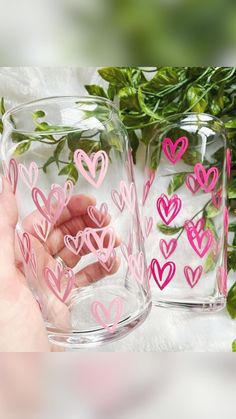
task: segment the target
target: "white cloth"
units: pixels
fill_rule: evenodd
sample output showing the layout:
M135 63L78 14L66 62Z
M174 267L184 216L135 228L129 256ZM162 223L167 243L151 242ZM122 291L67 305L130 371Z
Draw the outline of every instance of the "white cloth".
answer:
M236 321L231 320L226 310L215 314L198 314L187 312L157 308L154 307L149 317L145 323L127 337L119 341L94 349L98 351L199 351L231 351L231 343L236 337ZM83 84L96 83L99 79L95 68L89 67L80 68L72 67L45 68L35 67L22 67L8 68L0 68L0 95L6 99L6 104L7 108L26 101L49 96L64 95L78 95L87 94ZM139 154L140 160L139 165L135 168L138 190L141 184L142 163L143 151L141 148ZM232 274L230 280L231 284L234 279Z

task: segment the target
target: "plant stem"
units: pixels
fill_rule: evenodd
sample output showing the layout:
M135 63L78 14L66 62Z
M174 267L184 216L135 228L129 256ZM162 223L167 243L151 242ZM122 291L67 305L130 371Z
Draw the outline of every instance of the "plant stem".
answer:
M198 215L203 212L204 212L204 211L207 206L211 201L211 199L208 201L207 202L202 209L197 212L189 221L191 221L195 219L197 215ZM181 230L176 239L177 241L183 233L185 228L185 226L183 226L182 225Z

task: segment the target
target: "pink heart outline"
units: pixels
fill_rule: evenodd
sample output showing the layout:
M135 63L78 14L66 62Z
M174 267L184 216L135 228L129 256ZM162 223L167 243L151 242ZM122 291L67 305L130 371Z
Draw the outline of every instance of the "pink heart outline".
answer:
M200 185L198 181L193 174L190 174L186 176L185 183L189 190L194 194L200 189ZM194 185L191 184L194 183Z
M57 269L57 272L53 271L50 267L45 267L43 273L44 271L44 278L49 288L58 299L63 303L65 303L71 292L74 286L75 282L75 275L72 269L69 268ZM62 287L61 281L63 277L67 279L67 283L62 296L60 294L63 292Z
M227 177L230 178L231 172L231 152L229 148L227 148L226 153L226 169Z
M153 217L151 216L149 217L145 217L144 222L145 237L148 238L153 228L154 220L153 222Z
M177 246L177 239L173 238L167 243L168 242L164 239L161 239L159 243L159 246L162 254L165 259L168 259L174 252Z
M124 242L121 243L120 246L122 252L125 259L126 259L126 260L128 264L129 256L132 254L133 248L132 236L130 233L129 238L129 240L127 244Z
M193 249L198 255L199 257L203 258L210 248L212 244L213 239L213 235L211 231L212 230L207 229L201 232L201 236L198 232L195 227L191 227L186 229L188 241ZM206 237L207 241L202 249L203 242ZM197 243L194 242L196 241Z
M151 262L151 274L161 291L169 284L174 277L176 271L176 267L175 263L171 261L167 262L161 267L157 259L153 258ZM164 273L166 269L168 269L168 273L165 279L162 284L162 278ZM156 266L158 271L158 277L155 270L155 269Z
M219 209L221 206L223 197L222 196L222 188L221 188L217 191L218 190L213 190L212 193L212 202L216 209Z
M87 212L89 216L89 218L93 221L96 226L102 228L106 220L108 213L108 206L104 201L104 204L103 202L98 210L95 206L90 206L87 208Z
M184 137L179 137L174 144L171 139L167 137L163 140L162 145L162 149L164 153L167 158L172 164L176 164L177 161L179 161L186 151L188 147L189 142L187 137L183 136ZM182 144L181 145L176 154L177 149L180 144Z
M201 163L197 163L194 167L194 172L197 180L200 185L201 188L207 193L214 189L218 180L219 175L219 171L217 167L214 166L206 170ZM209 184L209 179L211 175L213 175L211 180Z
M197 233L201 234L199 233L204 230L205 225L205 221L204 217L201 217L201 218L197 220L195 224L194 224L193 220L187 220L184 224L186 230L188 229L190 230L191 228L194 232L196 229Z
M97 230L90 228L86 228L84 231L84 238L86 246L87 246L91 253L93 253L98 259L104 263L106 263L110 257L114 249L116 238L115 232L113 228L113 227L110 226L100 230L95 231ZM108 242L106 246L104 248L104 241L107 237L108 238ZM93 243L95 243L97 247L96 249Z
M71 180L67 180L64 184L64 186L63 187L58 184L52 184L51 186L51 190L55 188L58 188L63 190L65 199L64 204L65 208L67 206L70 201L73 192L74 186L73 182Z
M131 213L132 214L136 213L135 212L136 202L136 195L135 186L133 182L128 187L124 181L121 181L120 184L120 192L123 198L123 200L125 204Z
M217 280L218 286L220 293L224 295L225 297L227 294L227 272L224 266L219 266L217 272Z
M123 212L125 205L125 204L122 194L116 190L112 190L111 192L111 196L113 201L116 206L120 211L121 212Z
M78 231L76 235L76 236L69 235L65 235L64 238L64 242L67 249L77 256L78 256L82 249L85 241L84 234L84 232L82 231Z
M13 193L14 193L15 195L18 182L19 173L18 169L18 165L15 159L14 158L10 159L8 167L5 161L3 163L4 172L6 177L12 188Z
M176 217L179 213L181 209L182 205L182 202L178 195L176 194L169 198L164 194L162 194L157 200L156 204L157 210L161 218L166 225L169 225Z
M149 194L150 190L155 178L155 171L150 169L146 169L146 172L148 176L148 179L144 185L143 190L142 206L143 205L144 205Z
M74 152L74 161L78 170L84 178L86 180L95 188L100 188L105 178L108 169L108 165L109 161L107 153L105 151L101 150L91 155L91 158L84 150L79 149ZM96 171L99 160L101 161L101 165L99 174L96 181ZM84 169L83 162L84 161L86 165L88 170Z
M23 258L26 264L28 265L30 259L31 251L31 241L28 233L27 232L23 232L20 237L20 232L18 231L16 231L17 236L20 250Z
M46 218L42 218L40 222L36 223L33 223L33 225L35 232L39 238L40 239L44 242L46 242L51 228L51 224Z
M28 169L24 164L19 163L19 169L20 175L22 180L29 189L32 190L32 188L36 186L38 179L39 174L39 170L37 165L35 162L31 162Z
M107 261L105 262L104 262L100 260L99 261L99 262L107 272L110 272L112 269L116 261L116 253L115 249L114 249L111 254Z
M200 265L193 270L190 266L185 266L184 269L184 274L187 281L190 287L193 288L196 286L200 279L203 271L203 267Z
M142 284L144 279L145 271L144 255L142 251L135 255L130 255L128 259L128 265L130 274L134 276L135 280L141 284Z
M102 302L98 301L94 301L91 305L91 313L98 324L100 325L110 333L114 333L121 319L121 318L123 311L124 305L122 300L118 297L117 297L112 300L107 309L106 307ZM112 313L112 309L116 306L116 310L115 315L113 320L111 319ZM112 326L109 324L113 322ZM99 310L100 312L101 314L99 314ZM103 317L101 316L102 313Z
M31 270L35 278L37 279L37 262L36 255L33 249L32 249L30 257L30 262Z
M55 187L50 190L48 197L45 196L41 189L40 189L36 187L32 189L32 198L38 210L49 223L54 225L59 218L63 210L65 202L65 197L64 193L63 188ZM51 201L54 197L55 198L57 203L55 207L55 211L54 214L50 211L52 210L51 205ZM41 206L39 202L38 197L40 197L40 198L43 202L44 207Z

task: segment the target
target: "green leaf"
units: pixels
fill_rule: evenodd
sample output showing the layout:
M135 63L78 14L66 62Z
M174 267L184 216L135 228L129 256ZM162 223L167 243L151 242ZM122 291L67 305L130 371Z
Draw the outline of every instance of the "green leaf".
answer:
M185 164L193 166L199 162L200 160L201 162L201 153L196 150L188 148L182 157L182 159L185 163Z
M204 272L207 273L215 269L216 262L215 261L214 255L210 252L207 257L204 263Z
M150 160L150 169L156 171L160 161L161 155L161 144L160 144L153 148Z
M225 127L229 129L236 129L236 119L232 119L234 120L230 120L226 122L225 123Z
M236 318L236 282L231 288L228 293L227 300L227 309L230 315L233 319Z
M146 102L145 104L145 98L142 92L141 88L139 88L138 91L138 99L141 110L149 116L153 118L155 120L163 120L163 118L156 113L158 112L154 112L151 108Z
M186 176L186 174L185 172L181 172L172 176L172 178L168 186L168 187L167 191L169 195L170 195L178 189L184 184Z
M228 197L229 199L236 198L236 178L232 179L228 184Z
M81 136L82 134L82 130L81 132L69 133L67 136L67 141L68 147L72 152L76 151L76 150L81 148L80 143ZM91 146L91 142L92 142L91 140L87 143L90 144L90 148ZM84 151L86 151L85 149Z
M162 68L158 70L152 79L144 85L145 89L156 92L157 91L164 87L177 84L179 80L178 74L175 68L171 67L162 67Z
M205 228L203 229L210 229L214 235L214 236L217 240L218 236L217 232L215 226L215 225L212 219L210 218L206 218L205 224ZM204 215L205 217L205 214Z
M187 91L187 99L188 103L191 108L192 111L195 112L201 113L205 111L208 105L208 103L206 97L201 97L203 96L205 92L205 88L199 85L194 85L196 86L191 86Z
M68 180L72 180L73 183L76 183L78 179L78 172L74 164L73 163L69 163L62 168L58 174L60 176L67 175L67 178Z
M233 271L235 272L236 270L236 251L235 249L233 250L228 251L228 271L232 270Z
M14 152L14 156L18 156L23 154L27 151L28 151L31 145L31 141L27 141L29 142L20 143L16 148Z
M117 151L122 153L123 151L123 146L122 139L121 139L117 136L111 134L111 135L108 136L108 142L111 147L112 148L113 148Z
M49 158L43 166L43 169L44 173L47 173L47 170L48 166L55 162L55 158L56 157L53 156L49 157Z
M3 124L1 118L0 119L0 133L4 132L3 131Z
M20 133L16 132L12 132L11 134L11 138L14 143L22 142L24 141L28 141L29 139L33 139L33 137L30 137Z
M231 232L236 232L236 222L231 222L233 223L229 223L228 231Z
M235 339L232 343L232 352L236 352L236 341Z
M3 115L4 115L5 111L6 112L5 108L4 99L5 98L1 97L0 102L0 114Z
M139 145L139 140L135 132L136 131L133 131L129 133L129 140L132 151L132 155L134 164L136 164L136 155Z
M123 87L123 88L119 90L118 96L120 97L120 108L123 109L125 108L139 111L141 110L138 98L137 89L133 87Z
M182 227L170 227L163 224L157 224L157 228L158 228L160 232L166 235L174 235L181 231L182 229Z
M220 209L218 209L213 205L214 204L210 202L205 209L205 214L207 217L208 218L213 218L220 214Z
M86 85L84 86L89 94L95 96L100 96L106 98L107 98L107 96L104 89L102 87L98 85L93 84L91 85Z
M129 83L126 71L118 67L104 67L106 68L99 69L98 72L101 77L105 80L114 85L123 86L127 86Z
M54 152L55 161L57 164L58 166L59 162L60 155L65 145L66 139L65 137L64 139L60 140L60 142L58 143Z

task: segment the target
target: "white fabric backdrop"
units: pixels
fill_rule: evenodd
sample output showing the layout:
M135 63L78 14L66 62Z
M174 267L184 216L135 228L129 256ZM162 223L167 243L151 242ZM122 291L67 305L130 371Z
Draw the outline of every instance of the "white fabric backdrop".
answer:
M231 343L236 337L236 321L231 320L226 311L214 314L199 314L155 308L153 308L152 312L145 323L127 337L117 342L96 348L96 351L201 351L231 351ZM6 68L0 68L0 96L5 96L7 108L26 101L49 96L62 95L76 95L85 94L84 84L95 83L99 80L95 68L91 68L61 67L57 68L35 67L24 67ZM142 149L139 150L139 166L135 168L137 185L138 189L141 188L142 163L144 154ZM234 279L231 274L230 283Z

